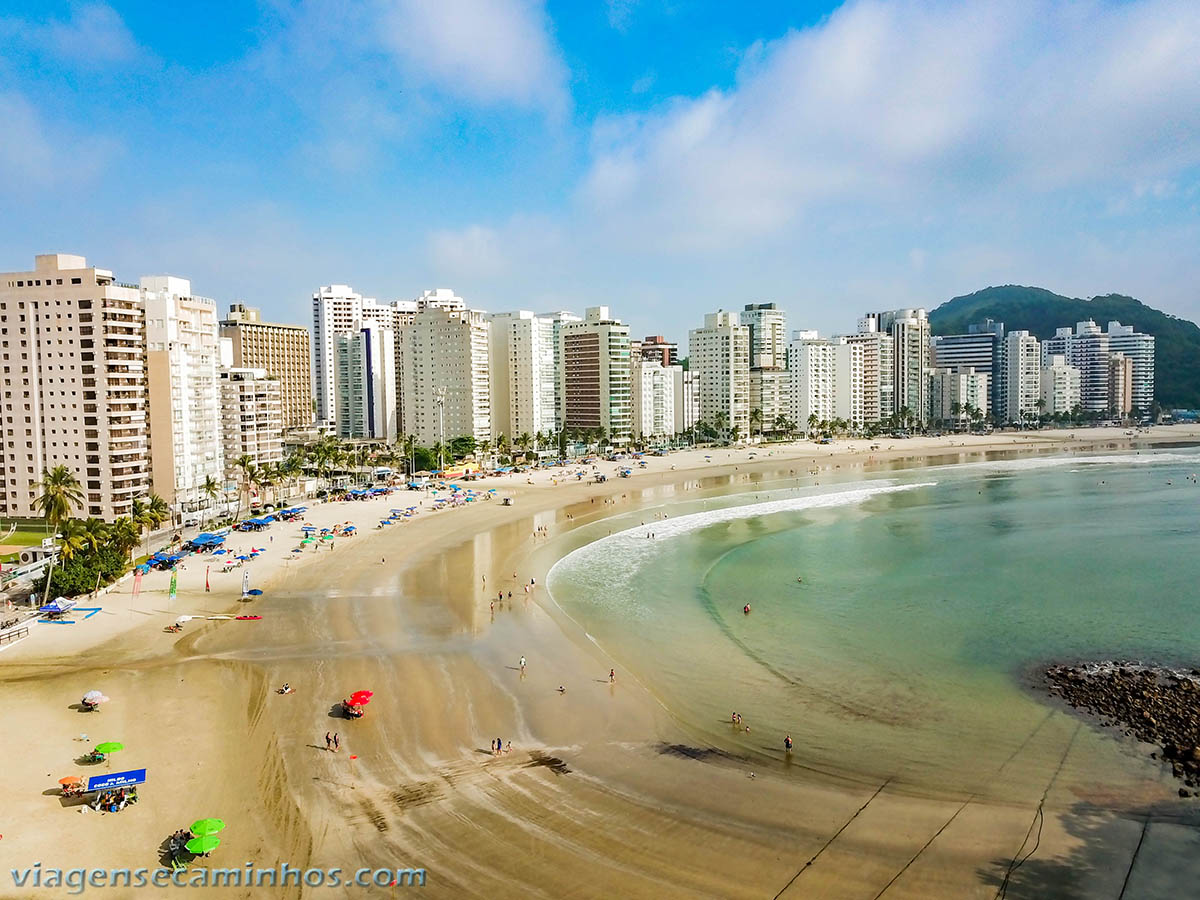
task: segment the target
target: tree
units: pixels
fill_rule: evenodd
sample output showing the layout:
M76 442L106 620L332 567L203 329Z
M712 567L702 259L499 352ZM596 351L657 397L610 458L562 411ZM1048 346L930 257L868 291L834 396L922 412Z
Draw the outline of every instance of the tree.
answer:
M761 439L762 433L763 413L761 408L752 408L749 415L750 428L750 432L749 436L752 441L753 437L753 432L755 423L759 426L759 434Z
M249 501L249 491L255 467L253 457L247 454L242 454L233 461L233 465L241 471L241 478L239 482L238 503L235 519L240 519L242 506L241 499L244 491Z
M43 470L43 478L37 485L41 492L35 500L35 505L41 512L51 530L56 532L61 524L71 517L72 507L84 505L84 496L82 487L74 473L64 465L59 465L50 470Z
M713 424L716 430L719 435L726 436L729 423L729 415L723 411L718 411L713 418Z
M59 542L59 552L61 559L65 562L86 551L89 546L88 539L88 534L83 522L77 519L68 519L60 524L58 532Z
M811 413L807 419L807 434L809 435L816 430L820 419L815 413Z
M221 485L214 476L210 475L205 478L201 488L202 493L208 498L210 508L215 506L215 499L221 491Z
M151 493L146 499L143 515L146 526L146 544L147 556L149 552L149 538L151 533L162 525L170 517L170 510L164 499L159 495Z
M465 435L452 439L449 443L449 450L453 459L458 460L470 455L474 453L477 445L474 435Z
M110 525L110 539L112 544L126 556L130 556L140 540L140 530L131 517L119 517Z

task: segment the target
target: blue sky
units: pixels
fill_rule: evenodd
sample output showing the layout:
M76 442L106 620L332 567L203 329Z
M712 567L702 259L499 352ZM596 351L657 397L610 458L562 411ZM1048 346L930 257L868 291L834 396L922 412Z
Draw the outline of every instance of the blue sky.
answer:
M992 283L1037 284L1075 297L1118 291L1189 318L1200 318L1200 9L1194 0L1058 3L1017 0L994 4L929 2L757 3L614 0L592 3L486 0L218 3L114 3L8 0L0 9L0 269L25 269L36 252L78 252L127 280L163 271L191 278L198 294L258 304L275 320L307 322L309 296L320 283L345 282L382 299L411 298L427 287L451 287L482 309L577 308L606 302L639 333L663 332L679 338L708 310L773 299L789 310L793 326L847 331L862 309L937 303Z

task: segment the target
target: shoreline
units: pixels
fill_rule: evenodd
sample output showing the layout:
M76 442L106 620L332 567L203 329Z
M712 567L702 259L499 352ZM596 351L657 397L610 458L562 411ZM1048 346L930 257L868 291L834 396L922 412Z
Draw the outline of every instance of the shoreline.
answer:
M298 857L320 864L357 859L428 862L434 894L483 896L522 887L533 896L557 896L588 883L598 896L620 879L629 896L659 896L683 889L695 895L758 896L787 884L806 845L816 852L879 785L831 785L764 772L748 781L744 763L701 746L701 762L678 749L695 743L684 723L627 675L607 693L574 686L608 671L607 652L545 594L545 575L577 527L677 498L680 485L695 481L698 498L745 491L768 475L808 461L823 475L856 478L968 456L1138 449L1138 442L1100 430L1099 438L969 444L881 440L902 447L876 453L807 445L731 451L670 455L628 479L551 484L557 469L528 486L511 477L475 483L514 496L514 507L482 502L374 530L293 564L278 561L290 546L277 528L271 556L251 565L262 599L239 604L240 572L224 576L206 596L199 565L180 575L179 603L164 610L165 587L145 578L142 604L114 591L122 620L85 633L86 623L23 642L0 657L0 697L21 701L19 715L49 740L81 722L65 711L67 686L84 690L120 665L129 683L104 688L115 700L96 716L144 742L140 764L179 754L189 738L203 744L203 765L228 785L176 766L169 799L162 781L145 786L162 821L147 821L150 804L103 819L104 830L88 835L45 797L29 798L30 779L63 770L58 743L45 746L46 766L18 764L0 778L27 835L6 828L5 847L30 860L39 841L61 831L95 859L147 859L147 836L179 827L173 808L195 807L195 819L230 807L256 822L257 838L247 839L244 821L209 865ZM856 818L855 851L807 872L785 896L804 896L821 883L839 897L907 853L908 835L942 814L948 799L904 795L888 788L888 816ZM153 706L179 677L199 685L183 735L137 725L130 698L141 681ZM366 720L337 723L357 761L316 748L331 704L360 686L377 691ZM908 896L979 896L976 856L946 863L913 880ZM264 615L263 622L211 622L170 638L160 628L184 609L215 614L246 607ZM998 848L1025 830L1027 805L994 811L987 846ZM311 506L312 520L373 522L365 515L399 500ZM562 866L561 877L505 859L504 846L539 847L540 860ZM532 574L539 586L527 604L520 592L492 616L489 590L517 588ZM255 759L272 761L261 774L220 737L250 731ZM489 733L513 740L514 753L491 759L485 750ZM633 836L647 828L661 836L653 864ZM738 848L724 871L713 871L708 849L717 846ZM514 681L511 664L525 654L532 660L527 679ZM280 698L271 691L283 679L297 686L299 695ZM464 822L488 821L495 835L483 839ZM1200 440L1177 425L1168 445ZM1046 839L1050 850L1070 847L1065 835ZM98 842L113 824L126 838ZM601 834L586 826L598 814L606 824ZM562 679L573 680L565 696L553 690ZM550 531L546 541L532 537L541 524Z

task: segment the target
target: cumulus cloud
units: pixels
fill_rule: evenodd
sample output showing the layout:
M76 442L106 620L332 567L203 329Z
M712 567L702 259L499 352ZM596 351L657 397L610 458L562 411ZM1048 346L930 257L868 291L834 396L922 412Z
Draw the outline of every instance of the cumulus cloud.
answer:
M87 67L134 60L143 52L120 16L112 7L102 2L81 3L73 7L69 18L63 20L31 21L14 18L0 19L0 33L9 41L39 53L50 52L60 61L78 67Z
M646 234L669 235L667 242L682 250L721 246L759 238L833 204L893 209L936 203L940 209L989 199L1009 191L1048 192L1086 185L1155 180L1200 162L1200 5L1182 0L1144 0L1123 4L1059 4L1037 0L954 6L917 0L895 3L862 0L840 7L827 21L747 50L734 87L674 100L649 114L603 120L594 128L592 165L579 193L585 209L636 241Z
M549 31L549 21L542 4L536 0L392 0L381 6L379 41L395 55L410 77L433 84L446 93L485 103L505 102L524 107L561 110L566 101L566 70Z

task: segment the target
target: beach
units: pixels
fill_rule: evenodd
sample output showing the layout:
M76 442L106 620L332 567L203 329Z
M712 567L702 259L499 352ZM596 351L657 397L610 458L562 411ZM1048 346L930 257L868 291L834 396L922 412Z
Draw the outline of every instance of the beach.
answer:
M101 612L72 626L42 626L0 655L0 688L12 749L0 775L4 867L156 867L163 838L196 819L215 815L229 823L217 852L195 866L323 868L422 869L431 896L638 897L996 897L1007 874L1007 896L1121 897L1173 896L1198 875L1192 825L1183 818L1120 814L1047 763L1027 785L1003 797L927 789L860 771L806 770L803 748L778 762L709 738L629 674L545 593L547 571L605 519L696 497L724 497L785 476L810 483L1005 454L1094 453L1200 440L1200 429L1177 426L1134 435L1107 428L696 450L655 457L623 479L614 463L598 463L606 483L573 477L578 466L481 480L469 486L501 498L435 512L427 497L413 518L376 529L390 509L414 505L417 492L358 502L312 503L303 519L320 528L353 521L359 534L298 552L299 521L228 540L233 549L266 548L248 567L261 598L241 604L242 569L223 572L205 556L189 557L171 602L168 573L148 573L136 598L129 579L96 599ZM56 796L59 777L90 772L74 761L97 740L121 740L111 769L148 768L138 804L118 813L81 812ZM214 896L344 896L349 890L327 885L211 888ZM1031 736L999 769L1026 754L1077 740L1065 715ZM336 717L338 702L360 688L375 691L363 720ZM69 708L91 688L113 698L96 714ZM179 617L248 614L260 620L192 619L177 636L162 631ZM61 888L22 889L1 881L0 896L63 896ZM349 891L360 896L391 896L394 888L383 884ZM92 888L89 895L130 896L119 888ZM326 750L325 733L340 734L340 751ZM493 754L497 737L513 749Z

